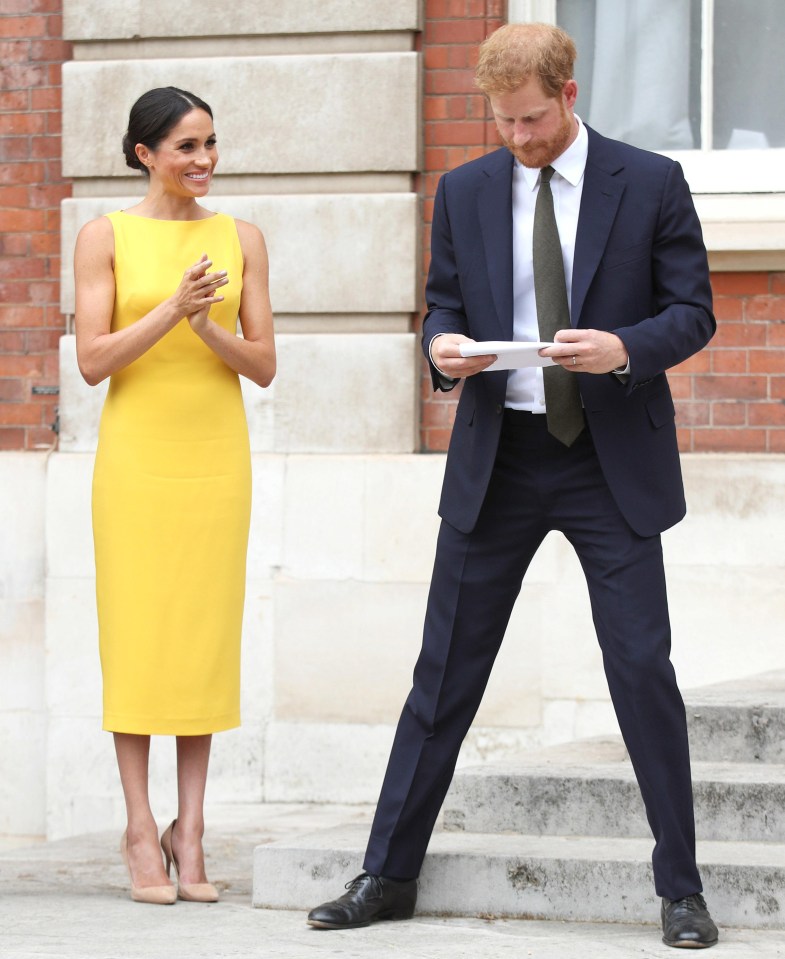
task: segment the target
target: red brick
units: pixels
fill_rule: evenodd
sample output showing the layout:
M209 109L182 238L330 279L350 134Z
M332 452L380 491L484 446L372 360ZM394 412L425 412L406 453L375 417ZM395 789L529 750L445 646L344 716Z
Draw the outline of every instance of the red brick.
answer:
M676 401L676 423L680 426L701 426L710 424L710 405L707 401L702 403L694 402Z
M767 328L765 323L733 323L721 322L718 326L718 330L711 342L710 348L721 347L736 347L765 346L767 341Z
M477 121L461 121L463 122L434 123L427 126L425 132L425 142L429 145L469 145L484 144L484 124Z
M31 98L29 92L24 90L15 90L17 91L0 92L0 111L4 112L8 111L12 112L29 109Z
M0 353L23 353L25 350L25 335L22 331L0 329Z
M30 44L27 39L17 40L12 40L8 39L0 42L0 60L7 65L16 64L25 64L29 59ZM0 20L0 29L4 21Z
M425 436L424 445L427 450L434 452L439 452L446 451L449 445L451 430L447 429L432 429L425 431Z
M743 402L712 402L711 417L712 426L744 426L747 422L747 404Z
M4 162L24 160L28 158L30 154L30 142L28 137L24 136L14 137L6 136L0 139L0 162Z
M0 236L0 255L7 256L26 256L30 254L31 250L30 236L26 234L5 234Z
M15 37L26 38L44 36L46 35L46 18L41 16L27 17L21 17L7 16L2 18L2 25L3 35L8 38Z
M42 356L34 356L4 355L0 354L0 377L26 377L31 376L40 377L43 371L44 365Z
M59 284L56 282L38 281L29 283L30 289L30 302L37 304L53 304L59 302Z
M448 61L449 47L444 45L439 46L429 46L425 48L423 55L423 62L426 70L445 69L449 66Z
M713 305L713 311L718 322L735 320L740 322L743 318L743 313L744 301L738 297L715 297Z
M58 253L60 249L60 239L58 233L34 233L30 238L30 252L35 255L46 254L54 255Z
M785 453L785 429L772 429L767 431L767 438L768 442L767 447L768 452L777 453Z
M41 422L41 415L39 407L35 404L23 404L19 403L13 404L4 403L0 405L0 426L18 426L31 425L38 426Z
M8 113L0 114L0 135L21 136L42 133L46 126L46 118L43 113Z
M38 279L45 277L45 264L42 258L28 257L7 257L0 260L0 279Z
M709 375L699 375L694 378L694 396L699 399L764 399L767 394L767 381L765 376Z
M50 9L52 14L47 19L46 28L48 37L62 37L63 31L63 18L60 8L54 7ZM68 51L62 59L70 59L70 51Z
M40 182L45 177L46 169L43 163L36 162L28 163L21 162L5 165L0 168L0 184L14 185L15 184Z
M71 44L58 38L54 39L36 40L31 43L31 54L30 58L32 61L47 62L63 62L70 59L71 51Z
M744 373L749 372L748 367L748 352L745 350L729 350L709 350L708 354L711 360L711 368L713 373Z
M473 62L476 49L476 45L467 46L455 45L448 47L447 66L453 69L473 69L474 64Z
M425 93L430 94L475 94L477 89L474 82L472 71L450 70L426 71L425 80Z
M693 452L693 435L694 431L692 429L682 428L677 430L677 438L678 448L680 452Z
M31 148L31 157L38 159L41 158L49 158L59 155L61 144L61 140L60 136L54 135L41 135L32 137Z
M20 209L0 210L0 230L11 232L32 232L45 230L46 218L44 212L40 210Z
M769 274L765 272L724 272L711 274L711 285L715 295L745 296L769 293Z
M63 330L42 329L40 330L26 331L24 334L25 350L30 353L35 353L55 351L59 348L59 341L63 334Z
M33 110L58 110L61 108L62 96L60 88L44 88L31 91L30 96L30 108Z
M785 373L785 350L765 349L767 350L749 350L749 365L751 373Z
M425 97L423 104L423 113L425 122L436 119L444 119L448 117L449 105L454 98L434 97Z
M66 183L42 185L37 184L30 187L30 206L34 208L42 208L59 207L60 202L71 195L71 185Z
M460 44L464 43L479 44L486 36L486 28L484 19L463 19L431 20L425 23L424 38L425 44Z
M780 272L770 274L770 282L771 286L770 290L772 294L785 294L785 273Z
M467 103L472 98L461 96L447 97L449 119L454 120L462 120L466 118L467 114Z
M5 305L0 312L0 326L7 328L20 328L39 327L43 325L43 309L39 306L32 306L25 304L23 305Z
M755 320L770 320L781 321L785 320L785 296L762 296L750 298L746 303L745 308L745 314L748 319Z
M693 448L696 452L766 452L766 435L767 431L763 429L751 430L747 428L730 429L720 429L698 430L694 431Z
M711 362L708 350L704 350L689 358L677 366L672 368L673 372L684 373L699 373L708 372L711 367Z
M24 448L25 440L25 430L18 428L4 428L0 429L0 450L16 450Z
M19 402L24 400L28 394L28 386L27 381L16 378L2 378L0 381L0 402Z
M669 374L668 378L672 395L675 400L679 399L683 400L692 398L692 376L688 375Z
M23 304L29 302L30 296L30 289L28 283L19 281L8 281L0 283L0 303L9 304Z
M785 401L781 402L757 403L748 404L748 421L751 426L785 426Z
M29 194L27 186L0 186L0 207L10 208L13 207L23 208L29 205Z
M57 435L50 427L44 427L28 428L25 432L25 449L30 450L53 448L57 441Z
M785 399L785 376L772 376L769 380L769 394L772 399Z
M13 64L0 68L0 86L6 90L25 89L41 86L50 85L50 70L42 65L25 63Z

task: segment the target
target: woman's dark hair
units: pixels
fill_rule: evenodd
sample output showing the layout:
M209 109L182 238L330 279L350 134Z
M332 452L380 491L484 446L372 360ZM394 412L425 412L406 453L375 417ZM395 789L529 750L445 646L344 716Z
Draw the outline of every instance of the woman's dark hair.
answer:
M153 151L180 120L185 115L194 109L202 109L212 118L212 110L208 104L193 94L175 87L170 86L150 90L141 96L132 106L129 117L128 128L123 138L123 151L128 166L149 175L147 168L139 159L135 151L136 144L141 143Z

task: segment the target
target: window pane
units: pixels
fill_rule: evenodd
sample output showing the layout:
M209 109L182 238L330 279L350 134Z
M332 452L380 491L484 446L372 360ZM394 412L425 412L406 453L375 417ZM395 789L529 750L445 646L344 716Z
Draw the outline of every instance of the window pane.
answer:
M603 134L652 150L694 149L700 145L700 45L701 27L700 0L557 0L557 22L575 38L579 55L576 67L579 95L576 110L581 117Z
M782 0L715 0L714 29L714 127L713 148L718 149L731 149L785 147L785 119L780 90L783 73L783 51L785 47L785 20Z

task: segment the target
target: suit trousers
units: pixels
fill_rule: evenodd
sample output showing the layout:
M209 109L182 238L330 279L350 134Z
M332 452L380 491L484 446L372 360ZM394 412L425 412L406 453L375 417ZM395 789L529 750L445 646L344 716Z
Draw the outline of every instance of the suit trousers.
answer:
M670 629L660 536L640 537L620 514L602 474L588 427L569 449L548 434L544 415L507 410L490 484L475 529L465 534L442 522L426 613L422 648L414 672L413 686L400 717L370 836L363 869L371 873L404 880L418 875L437 816L452 779L461 744L477 712L528 565L548 531L560 530L574 547L587 580L593 617L613 706L641 791L655 843L652 860L657 895L677 899L702 890L695 858L694 814L685 710L670 659Z

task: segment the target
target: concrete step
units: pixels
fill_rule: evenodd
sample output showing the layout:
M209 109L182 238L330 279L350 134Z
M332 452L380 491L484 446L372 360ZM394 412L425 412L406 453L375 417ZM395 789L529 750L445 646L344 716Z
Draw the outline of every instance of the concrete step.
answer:
M692 759L702 761L724 761L774 763L785 764L785 669L746 678L685 691L684 696L688 720Z
M535 835L577 835L649 838L650 832L636 780L621 738L571 743L511 759L457 771L444 805L444 828L483 833L514 831ZM708 840L740 840L785 842L785 764L697 762L692 763L697 837Z
M650 861L652 840L488 834L436 831L420 877L419 914L627 922L658 921L659 904L654 892ZM341 827L255 848L253 902L256 907L305 910L341 894L345 883L359 873L367 837L367 827ZM763 929L785 929L785 844L775 843L699 842L698 852L709 908L720 924Z

